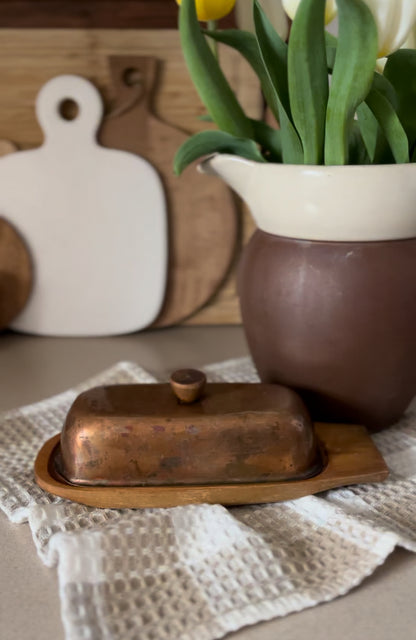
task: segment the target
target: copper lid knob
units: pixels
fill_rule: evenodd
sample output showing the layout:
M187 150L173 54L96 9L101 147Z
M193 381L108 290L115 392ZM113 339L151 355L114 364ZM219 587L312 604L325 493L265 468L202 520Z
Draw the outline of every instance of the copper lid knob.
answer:
M181 403L190 404L199 400L203 393L206 382L206 377L204 373L198 370L192 369L183 369L174 372L171 376L170 381L171 386L174 393L177 398Z

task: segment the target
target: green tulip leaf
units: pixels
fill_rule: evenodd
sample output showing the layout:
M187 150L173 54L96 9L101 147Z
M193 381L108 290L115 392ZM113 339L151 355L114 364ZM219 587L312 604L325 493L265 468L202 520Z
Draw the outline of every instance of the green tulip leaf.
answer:
M405 131L393 107L388 99L383 95L374 89L372 89L366 99L366 103L371 110L378 122L381 130L384 134L389 145L396 163L404 163L409 162L409 142Z
M373 75L372 87L384 95L391 103L396 111L398 106L398 99L397 94L393 86L385 76L375 71ZM335 61L338 42L337 38L328 32L325 32L325 37L328 71L332 73Z
M288 50L288 46L282 39L273 26L266 14L257 0L254 0L253 11L254 22L256 34L255 36L263 63L268 73L270 80L278 95L280 101L288 116L290 117L290 107L287 68Z
M203 114L199 116L198 115L198 120L202 122L208 122L213 123L213 121L212 117L208 114Z
M293 121L300 136L303 147L305 164L322 164L324 155L324 146L326 111L328 98L328 76L324 29L324 21L326 0L303 0L299 6L292 25L288 49L288 70L290 103Z
M361 138L361 143L364 143L366 155L371 163L379 164L394 161L388 142L380 127L377 119L369 107L366 102L362 102L356 110ZM372 89L383 95L390 103L396 111L399 104L397 94L393 86L388 79L378 72L373 73ZM337 38L326 31L325 36L327 55L328 70L332 72L336 54L338 42ZM354 158L358 158L357 151L357 146L360 142L356 128L353 124L354 129L351 133L349 140L349 153L353 153L354 157L349 157L349 163L355 163ZM353 145L350 143L353 139Z
M203 31L207 36L238 51L243 56L253 69L260 81L263 93L267 102L271 109L274 116L279 117L277 102L275 99L275 91L263 62L258 44L257 39L253 33L236 29L229 29L225 30ZM281 138L280 131L271 127L262 121L256 120L251 120L254 140L267 152L267 160L274 162L282 162L282 157Z
M263 121L253 119L252 122L255 139L262 149L267 161L282 163L282 158L281 131L270 126Z
M357 119L365 149L369 158L371 164L377 164L394 163L394 158L386 138L381 128L377 119L367 104L364 101L357 109ZM349 163L352 163L351 159L349 157Z
M336 53L337 49L338 39L329 32L325 31L325 40L326 48L327 66L329 71L332 72L335 62Z
M368 94L372 85L377 55L378 37L377 27L371 11L362 0L337 0L339 19L339 29L338 44L329 95L326 120L325 151L325 165L340 165L348 163L348 136L353 123L354 115L359 104L364 101Z
M378 122L372 111L364 101L357 109L357 114L358 124L365 147L371 163L375 161L378 139L380 130Z
M391 104L397 113L399 102L397 93L394 87L388 79L383 75L377 72L373 76L372 88L383 95Z
M238 137L248 138L252 137L252 129L250 121L246 116L222 71L205 38L200 29L194 0L182 0L179 15L179 28L182 48L187 66L194 85L209 114L220 129Z
M388 79L395 89L398 99L397 114L408 136L409 142L412 148L416 141L416 50L412 49L402 49L397 51L389 56L384 71L384 76Z
M366 147L363 143L363 139L361 131L358 122L354 121L349 133L348 145L349 153L349 164L360 165L369 164L370 160L369 156L367 152Z
M258 44L262 59L269 76L272 88L273 104L277 105L278 119L280 123L283 160L286 163L303 164L304 158L302 145L298 134L291 120L289 102L289 93L287 75L287 46L277 33L257 1L254 1L254 20Z
M204 131L196 134L187 139L176 152L174 160L174 171L176 175L180 175L187 166L194 161L202 157L216 152L237 155L258 162L266 162L256 144L253 140L238 138L232 135L222 131Z
M270 76L264 64L256 37L253 33L236 29L226 29L228 30L205 31L207 36L236 50L245 58L252 68L259 79L265 99L277 121L279 121L279 108L275 90L271 81Z

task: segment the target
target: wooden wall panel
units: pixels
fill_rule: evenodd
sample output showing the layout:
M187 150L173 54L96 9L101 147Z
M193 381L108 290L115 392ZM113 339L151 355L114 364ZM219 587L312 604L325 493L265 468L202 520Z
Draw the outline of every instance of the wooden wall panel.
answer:
M14 28L127 28L171 29L176 27L178 9L174 0L0 0L0 26ZM234 17L232 13L221 22L223 27L234 25Z
M148 29L175 29L177 24L178 8L174 0L0 0L0 26L14 28L72 28ZM234 26L233 12L221 22L222 26Z

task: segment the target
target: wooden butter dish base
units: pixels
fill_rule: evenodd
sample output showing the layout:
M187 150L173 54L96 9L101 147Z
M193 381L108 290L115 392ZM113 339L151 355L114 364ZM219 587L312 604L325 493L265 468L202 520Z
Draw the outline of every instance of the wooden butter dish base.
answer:
M325 423L315 423L315 431L327 458L325 467L318 475L307 479L287 481L230 484L130 487L75 486L66 482L55 470L54 460L59 448L60 438L59 434L47 441L40 450L35 462L35 478L39 486L50 493L85 505L103 508L162 508L197 503L233 505L268 503L294 499L342 486L383 481L388 475L388 468L365 428L358 425L352 425Z

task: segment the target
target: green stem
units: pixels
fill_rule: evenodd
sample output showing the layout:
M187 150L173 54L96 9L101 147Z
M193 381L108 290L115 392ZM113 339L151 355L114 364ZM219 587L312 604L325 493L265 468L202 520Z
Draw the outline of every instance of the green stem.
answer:
M219 59L218 50L218 42L210 38L209 41L209 45L211 49L213 54L217 60ZM217 21L215 20L211 20L207 21L207 29L210 31L215 31L217 27Z

